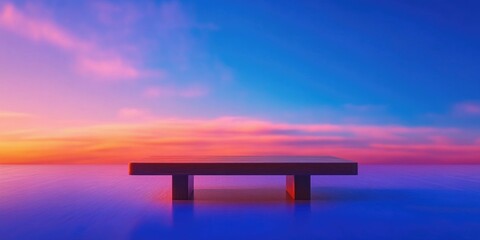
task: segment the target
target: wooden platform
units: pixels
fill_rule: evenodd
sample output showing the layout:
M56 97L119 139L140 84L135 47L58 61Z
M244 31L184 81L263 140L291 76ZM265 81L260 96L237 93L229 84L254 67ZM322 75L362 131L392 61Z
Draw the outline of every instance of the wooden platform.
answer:
M286 175L287 179L286 183L289 196L296 200L310 200L310 175L358 175L358 163L334 157L324 156L163 156L161 157L151 157L142 162L132 162L129 166L130 175L172 175L172 198L175 200L186 200L193 199L193 192L194 175Z

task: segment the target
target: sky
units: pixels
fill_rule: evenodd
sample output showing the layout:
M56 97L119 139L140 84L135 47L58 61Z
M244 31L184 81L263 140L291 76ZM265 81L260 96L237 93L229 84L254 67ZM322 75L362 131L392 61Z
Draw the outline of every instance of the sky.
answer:
M480 163L480 27L479 2L466 0L452 1L352 1L258 1L254 2L209 0L184 1L66 1L0 0L0 163L123 163L155 155L331 155L366 163Z

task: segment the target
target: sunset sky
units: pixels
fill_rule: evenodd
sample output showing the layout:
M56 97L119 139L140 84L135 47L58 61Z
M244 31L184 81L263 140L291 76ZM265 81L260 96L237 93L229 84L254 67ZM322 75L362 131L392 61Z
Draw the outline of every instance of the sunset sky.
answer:
M154 155L256 155L330 155L351 159L363 163L480 163L480 2L463 0L455 1L368 1L225 1L221 0L171 1L57 1L0 0L0 163L122 163Z

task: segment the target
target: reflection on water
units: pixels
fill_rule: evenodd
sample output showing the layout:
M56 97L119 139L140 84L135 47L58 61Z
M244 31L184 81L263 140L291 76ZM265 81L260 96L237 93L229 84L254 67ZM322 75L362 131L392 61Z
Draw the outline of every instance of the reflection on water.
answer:
M312 201L295 203L285 197L285 178L281 176L221 176L195 177L195 201L171 201L170 177L166 176L128 176L127 165L81 166L30 166L2 165L0 171L0 239L189 239L194 238L227 239L263 238L269 239L310 238L333 239L477 239L480 233L480 166L453 165L429 166L361 165L359 176L312 176Z

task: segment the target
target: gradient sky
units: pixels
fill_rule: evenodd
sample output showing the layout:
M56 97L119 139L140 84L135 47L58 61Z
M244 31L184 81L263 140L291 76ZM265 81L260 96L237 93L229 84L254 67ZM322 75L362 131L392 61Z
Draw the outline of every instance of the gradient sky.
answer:
M363 162L430 163L480 163L480 18L478 1L342 1L256 1L250 4L240 1L2 1L0 5L0 163L100 163L125 162L152 155L193 154L272 154L333 155Z

